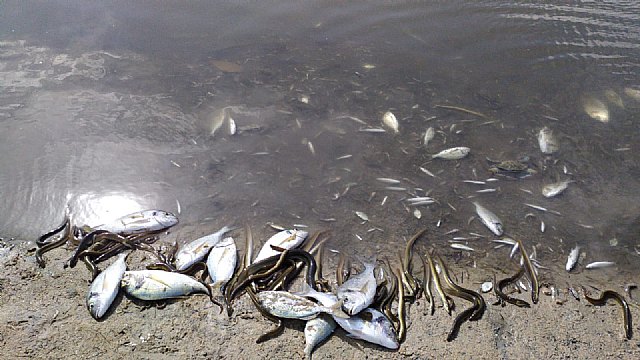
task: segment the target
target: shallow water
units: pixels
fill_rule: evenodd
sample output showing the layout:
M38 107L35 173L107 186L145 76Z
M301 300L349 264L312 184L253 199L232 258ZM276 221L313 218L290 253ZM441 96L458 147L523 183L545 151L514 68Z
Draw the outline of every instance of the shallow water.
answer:
M603 272L639 270L640 162L638 157L640 100L631 89L639 90L640 6L635 1L565 3L451 2L356 3L271 1L226 3L142 2L117 4L4 2L0 7L0 209L0 237L30 240L59 223L67 208L78 224L97 225L139 209L159 208L178 213L182 223L172 231L183 239L230 224L249 223L263 239L271 233L265 223L332 229L331 248L353 252L395 252L418 228L429 227L429 241L419 245L447 249L448 240L478 232L486 238L466 241L475 253L441 250L470 259L485 257L507 262L506 250L493 250L492 235L479 221L468 222L474 213L471 201L479 201L500 217L508 234L535 246L542 265L562 267L570 249L579 243L587 257L582 261L616 260L618 266ZM482 186L461 182L490 178L488 158L500 160L514 159L527 155L536 174L520 181L505 177ZM550 127L560 138L560 152L546 157L538 149L537 132L544 126ZM470 146L470 156L457 161L432 160L430 155L451 146ZM604 124L586 115L582 104L597 98L608 108L610 121ZM548 200L539 193L544 184L564 179L576 180L563 195ZM400 132L369 133L360 130L381 127L382 114L390 110L398 117ZM402 199L429 193L438 203L420 207L420 220ZM395 178L406 191L387 190L378 177ZM426 148L420 142L427 127L435 127L436 135ZM435 106L456 105L480 113L485 117ZM560 212L561 216L528 208L526 202ZM370 220L363 223L354 211L364 211ZM237 125L236 135L230 135L229 119ZM483 188L496 188L496 193L476 193ZM421 166L437 176L427 176Z

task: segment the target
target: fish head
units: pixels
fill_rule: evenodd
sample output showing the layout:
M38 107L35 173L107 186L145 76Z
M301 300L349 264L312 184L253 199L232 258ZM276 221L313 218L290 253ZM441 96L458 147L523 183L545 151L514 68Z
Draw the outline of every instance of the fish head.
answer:
M294 234L296 238L304 240L305 239L308 237L308 233L307 231L301 230L295 229L297 230L293 230L293 234Z
M172 213L161 210L149 210L149 216L166 228L172 227L178 223L178 218Z
M122 278L120 283L121 287L123 287L133 289L138 289L143 286L144 280L144 276L142 275L138 275L134 273L130 272L125 272Z
M352 316L359 313L361 311L367 306L366 301L366 296L362 292L350 290L348 290L339 294L338 298L343 301L343 309L347 314Z
M399 349L399 344L396 333L392 324L390 320L382 313L372 309L366 309L362 312L369 312L371 316L371 322L373 325L373 330L374 334L372 334L378 341L380 345L390 349Z
M108 307L100 300L100 293L91 291L87 296L86 301L87 307L90 313L95 320L99 320L106 312Z

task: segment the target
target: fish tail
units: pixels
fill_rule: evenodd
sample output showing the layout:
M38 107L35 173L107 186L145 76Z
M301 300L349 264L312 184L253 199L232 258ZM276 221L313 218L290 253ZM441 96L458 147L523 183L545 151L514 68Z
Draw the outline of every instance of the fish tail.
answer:
M333 316L340 318L347 319L351 318L350 317L350 316L342 310L343 300L339 300L341 301L338 301L333 305L327 308L329 313Z

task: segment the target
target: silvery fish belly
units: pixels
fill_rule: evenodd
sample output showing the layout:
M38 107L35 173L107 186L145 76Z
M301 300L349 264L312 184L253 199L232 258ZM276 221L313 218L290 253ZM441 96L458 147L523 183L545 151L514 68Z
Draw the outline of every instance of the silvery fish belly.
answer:
M300 230L283 230L274 235L267 241L258 254L254 261L254 263L266 258L280 254L281 253L271 248L272 245L278 247L286 249L292 249L302 244L308 235L308 232Z
M544 196L548 198L558 195L568 188L568 184L572 182L571 180L564 180L566 181L561 181L556 183L545 185L542 190L543 197Z
M375 260L370 263L364 263L365 267L365 270L358 274L350 278L337 289L337 293L338 299L343 301L343 308L348 315L355 315L372 304L375 294L377 285L374 273L375 264Z
M184 270L195 263L204 259L212 248L220 241L225 234L231 230L229 226L225 226L217 232L202 237L182 246L176 254L175 257L175 265L178 270Z
M559 144L551 129L545 126L539 132L538 137L538 141L540 149L543 154L551 155L559 150Z
M154 231L160 231L172 227L178 223L178 219L174 214L160 210L146 210L124 216L110 223L101 225L94 228L94 230L104 230L122 235L128 235Z
M446 160L456 160L461 159L467 156L470 152L470 148L466 147L455 147L453 148L446 149L436 154L432 155L432 158L438 158Z
M150 301L174 298L195 293L202 293L209 294L207 287L193 278L189 276L177 273L158 270L142 270L138 271L126 271L121 281L121 285L129 295L142 300L148 300Z
M86 298L86 304L89 311L93 318L97 320L102 318L113 302L117 295L121 280L126 270L126 258L127 254L120 254L116 260L96 277L92 282Z
M256 294L257 298L264 310L277 317L283 318L309 320L316 317L320 313L327 313L337 317L348 318L349 316L341 311L341 302L336 302L334 306L330 307L321 306L303 297L284 291L263 291Z
M214 246L211 250L207 258L207 269L212 281L215 285L222 286L228 282L234 274L237 262L237 249L233 238L227 237Z
M321 314L315 318L307 321L304 329L305 341L305 345L304 352L307 359L311 359L312 352L316 346L331 335L337 326L333 317L327 314Z
M500 236L503 234L503 226L501 220L493 213L487 209L483 206L476 202L473 202L477 214L481 220L495 235Z
M396 333L390 320L382 313L374 309L367 308L358 315L347 319L334 318L337 324L347 332L350 337L363 340L372 343L377 344L390 349L399 349L399 344Z

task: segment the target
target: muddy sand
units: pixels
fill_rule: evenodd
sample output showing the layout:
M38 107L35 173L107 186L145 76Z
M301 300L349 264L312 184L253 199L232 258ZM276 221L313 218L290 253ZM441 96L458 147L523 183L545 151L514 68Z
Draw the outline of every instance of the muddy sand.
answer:
M262 344L255 344L256 339L274 325L262 317L245 295L235 302L235 311L230 319L204 296L198 295L175 301L162 308L135 302L121 295L103 321L95 321L85 307L85 296L88 289L90 274L84 267L63 269L71 249L57 249L45 254L47 268L40 269L33 258L34 242L3 242L0 257L3 271L0 276L0 343L3 350L0 357L8 359L23 358L178 359L289 359L304 358L304 322L287 320L284 334ZM426 314L423 298L409 306L408 336L398 351L391 351L347 337L344 331L339 330L315 350L314 359L558 359L563 358L586 359L640 359L640 319L633 326L634 336L630 341L624 338L621 307L613 302L608 306L592 307L584 299L576 300L567 291L568 286L573 286L581 292L580 285L590 284L600 289L610 288L624 294L622 286L634 280L633 275L617 274L615 268L567 275L560 263L556 269L542 270L542 283L554 283L562 292L556 300L545 294L546 288L542 287L540 302L529 309L507 306L493 305L495 298L492 293L484 294L488 307L481 321L464 323L456 339L451 342L445 341L454 319L438 306L433 316ZM481 282L492 278L494 273L500 279L517 270L517 264L500 264L500 269L494 269L496 256L488 255L456 259L445 255L445 260L459 279L464 271L463 286L478 290ZM144 255L136 254L129 259L129 269L141 268ZM325 261L325 274L331 274L337 259L328 252ZM639 306L631 305L634 320L640 316ZM469 305L461 300L455 300L459 310ZM530 301L530 293L524 292L517 297ZM589 287L591 296L597 296L598 292Z

